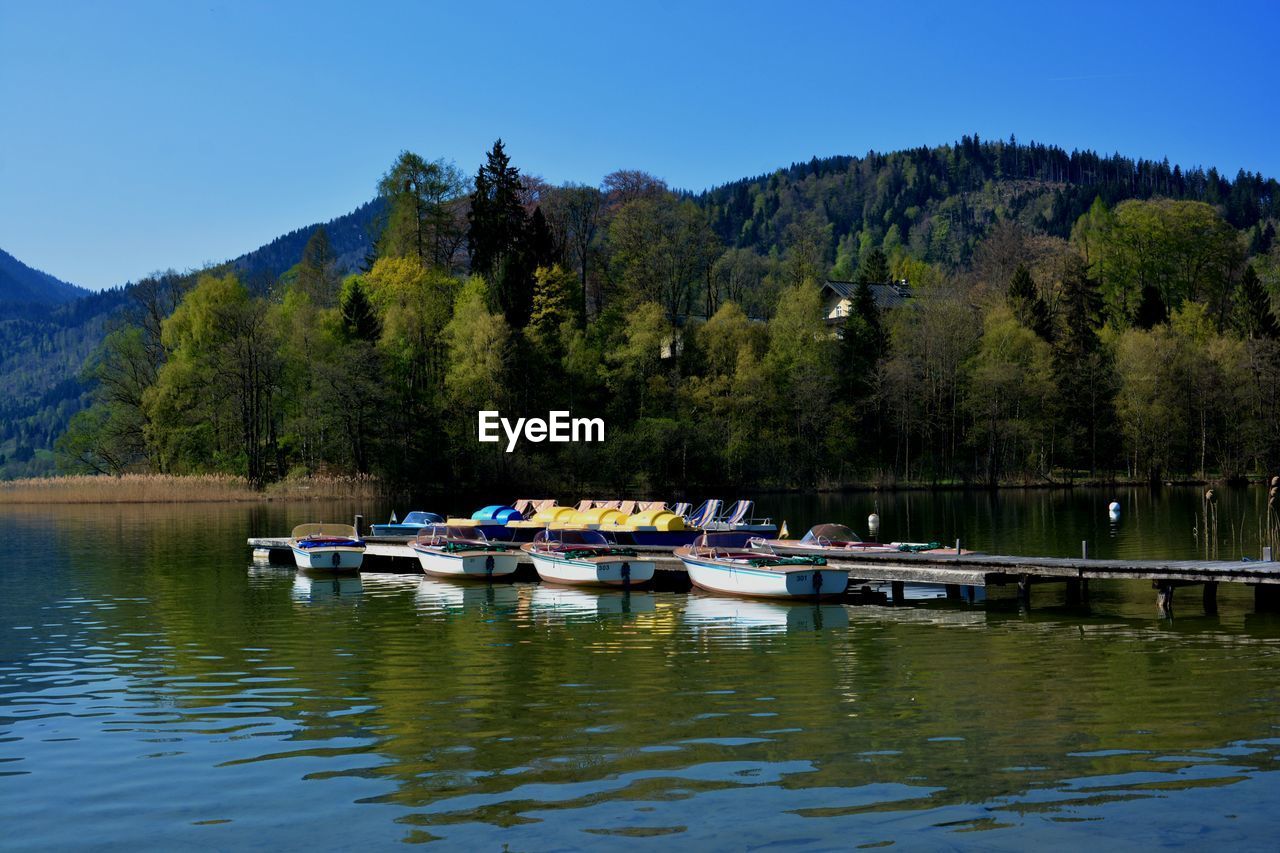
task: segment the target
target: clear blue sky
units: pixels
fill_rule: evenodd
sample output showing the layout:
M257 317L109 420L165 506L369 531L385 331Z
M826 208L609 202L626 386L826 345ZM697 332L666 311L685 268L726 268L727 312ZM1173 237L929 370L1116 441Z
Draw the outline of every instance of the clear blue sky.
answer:
M92 288L112 286L167 266L182 269L235 256L294 228L342 214L372 197L377 179L402 148L450 160L472 173L495 138L504 137L516 166L549 180L594 183L615 168L644 168L683 188L698 189L818 156L951 142L967 132L1169 160L1183 164L1280 174L1275 43L1280 18L1277 3L906 3L562 3L84 2L0 0L0 247L55 276Z

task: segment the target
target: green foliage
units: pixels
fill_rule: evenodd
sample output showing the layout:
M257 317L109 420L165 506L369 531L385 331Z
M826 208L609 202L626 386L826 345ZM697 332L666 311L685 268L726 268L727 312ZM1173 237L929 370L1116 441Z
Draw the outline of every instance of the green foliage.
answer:
M378 244L378 254L382 257L415 258L421 265L452 269L465 232L460 214L460 202L465 192L464 178L456 166L441 159L430 161L405 150L379 182L378 191L387 204L385 223Z

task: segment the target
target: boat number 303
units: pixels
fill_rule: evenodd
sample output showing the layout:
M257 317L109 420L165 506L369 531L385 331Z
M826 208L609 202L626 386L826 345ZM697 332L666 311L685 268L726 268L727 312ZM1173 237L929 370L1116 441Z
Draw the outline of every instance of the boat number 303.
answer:
M546 419L534 417L511 420L502 416L497 410L479 410L478 415L478 440L483 443L499 443L502 439L500 432L506 436L506 452L512 452L522 438L533 443L550 442L555 443L604 442L605 426L602 418L573 418L568 410L550 410Z

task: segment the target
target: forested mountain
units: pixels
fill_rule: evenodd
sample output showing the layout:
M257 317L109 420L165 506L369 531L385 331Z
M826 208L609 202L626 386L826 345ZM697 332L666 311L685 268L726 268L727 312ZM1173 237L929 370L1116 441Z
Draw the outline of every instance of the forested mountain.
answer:
M145 280L118 294L128 310L98 325L13 327L13 353L2 369L21 374L30 412L20 441L6 422L7 446L31 458L85 400L70 367L107 328L114 330L89 366L93 403L60 439L62 462L84 470L234 471L259 484L295 471L351 471L402 480L415 471L473 486L521 483L542 489L583 481L624 489L913 482L1051 482L1118 473L1134 477L1245 475L1280 465L1280 353L1280 244L1275 239L1279 187L1274 179L1057 148L965 138L952 145L811 161L695 194L673 191L660 178L635 170L607 174L599 185L552 186L520 172L499 141L471 180L452 164L404 152L377 184L379 198L320 227L302 228L215 269ZM476 407L530 414L565 406L610 423L610 442L601 447L534 447L517 457L477 448L473 433ZM848 319L824 321L820 288L824 277L857 283ZM891 312L877 309L868 285L907 278L916 297Z
M52 305L68 302L88 295L89 291L58 279L44 272L32 268L0 249L0 304L29 304Z
M87 405L92 379L83 376L84 369L110 330L133 320L139 309L136 283L94 294L32 269L6 253L0 251L0 479L51 473L57 468L52 447L73 416ZM314 225L288 233L223 265L238 272L264 292L301 259L305 245L318 226ZM359 268L370 250L382 201L377 199L324 224L331 235L336 267L345 271ZM193 282L196 275L170 276L175 281Z
M253 289L260 292L268 291L285 272L299 262L307 242L319 226L324 228L330 244L336 268L343 272L353 271L361 268L377 237L379 218L385 207L381 198L376 198L349 213L324 223L315 223L280 236L265 245L232 260L228 265Z

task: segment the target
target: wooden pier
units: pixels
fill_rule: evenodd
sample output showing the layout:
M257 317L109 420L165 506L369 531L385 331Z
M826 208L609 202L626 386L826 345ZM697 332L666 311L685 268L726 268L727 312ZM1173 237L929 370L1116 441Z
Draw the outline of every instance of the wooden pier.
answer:
M1257 611L1280 611L1280 561L1138 560L1009 556L968 553L949 555L905 553L864 553L828 560L828 566L848 570L852 589L864 583L890 584L895 602L902 601L903 584L930 584L944 586L950 598L972 598L973 589L1017 585L1019 599L1029 605L1033 586L1054 583L1066 584L1067 601L1086 602L1090 579L1150 581L1160 610L1170 612L1175 588L1200 584L1205 610L1216 610L1217 585L1223 583L1253 585ZM408 536L367 536L366 567L371 570L417 571L419 567ZM689 588L684 565L664 546L638 546L634 549L656 563L655 583L661 588L674 589ZM287 537L248 539L256 557L289 564L293 563Z

